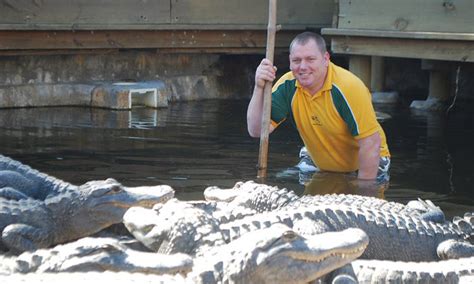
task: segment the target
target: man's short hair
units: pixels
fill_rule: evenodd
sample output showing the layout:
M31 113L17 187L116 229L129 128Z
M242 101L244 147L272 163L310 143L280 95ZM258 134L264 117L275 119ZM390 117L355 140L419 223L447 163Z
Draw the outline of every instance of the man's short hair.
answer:
M290 53L291 53L292 47L296 44L298 44L303 45L307 43L311 40L315 41L319 49L323 55L326 51L327 53L326 43L323 37L318 34L309 31L305 31L297 35L292 41L289 48Z

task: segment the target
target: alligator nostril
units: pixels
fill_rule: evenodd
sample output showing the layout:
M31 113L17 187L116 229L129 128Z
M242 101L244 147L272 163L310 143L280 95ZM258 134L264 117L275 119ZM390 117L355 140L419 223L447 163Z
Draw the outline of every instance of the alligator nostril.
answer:
M283 232L283 239L287 241L291 241L295 239L297 236L295 232L291 230L290 230Z
M111 190L116 193L116 192L120 192L122 189L122 187L118 185L115 185L111 187Z

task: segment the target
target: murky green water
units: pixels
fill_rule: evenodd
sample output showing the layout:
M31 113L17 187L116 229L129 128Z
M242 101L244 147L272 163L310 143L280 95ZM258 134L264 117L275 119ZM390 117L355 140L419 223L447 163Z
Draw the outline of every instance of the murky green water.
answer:
M0 109L0 153L14 158L43 172L79 185L89 180L112 177L128 186L167 184L175 188L179 199L201 199L203 190L208 186L232 187L236 181L255 180L259 140L251 138L247 135L245 116L247 101L205 101L174 104L166 109L135 109L131 111L117 111L81 108ZM381 123L386 132L392 156L391 182L384 195L386 199L403 202L418 198L429 199L441 206L448 216L474 210L473 184L474 138L474 116L453 113L448 117L443 114L416 113L409 110L378 106L377 110L392 116ZM269 166L267 183L303 192L304 188L299 182L299 173L291 169L298 161L299 150L302 145L297 133L290 127L284 127L270 136Z

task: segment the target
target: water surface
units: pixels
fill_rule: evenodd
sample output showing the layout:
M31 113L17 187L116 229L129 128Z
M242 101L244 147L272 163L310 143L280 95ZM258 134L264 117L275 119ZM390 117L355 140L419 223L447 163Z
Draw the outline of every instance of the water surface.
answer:
M48 174L75 184L81 184L90 180L112 177L129 186L168 184L177 191L177 197L184 200L202 199L202 191L209 186L231 187L238 181L255 180L259 140L248 137L245 116L247 101L202 101L172 104L167 108L158 110L139 108L128 111L82 108L58 108L0 109L0 153L18 160ZM392 156L391 180L388 188L384 193L384 199L402 202L418 198L429 199L441 206L448 216L474 210L474 198L472 193L474 150L474 120L472 115L453 113L449 115L417 112L404 108L385 106L376 106L376 110L391 116L381 122L385 130ZM283 126L270 136L267 183L294 190L300 194L304 192L304 186L299 183L299 173L292 167L298 163L298 154L302 144L296 132L289 126Z

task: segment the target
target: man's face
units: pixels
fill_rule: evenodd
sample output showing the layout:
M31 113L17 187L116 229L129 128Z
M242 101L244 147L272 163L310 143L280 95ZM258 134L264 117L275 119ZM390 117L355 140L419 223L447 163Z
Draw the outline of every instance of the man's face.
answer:
M306 44L295 43L291 48L289 57L290 61L290 68L294 76L303 88L307 90L312 94L316 93L323 85L327 73L327 69L329 62L329 55L326 51L323 55L319 49L315 41L310 39Z

